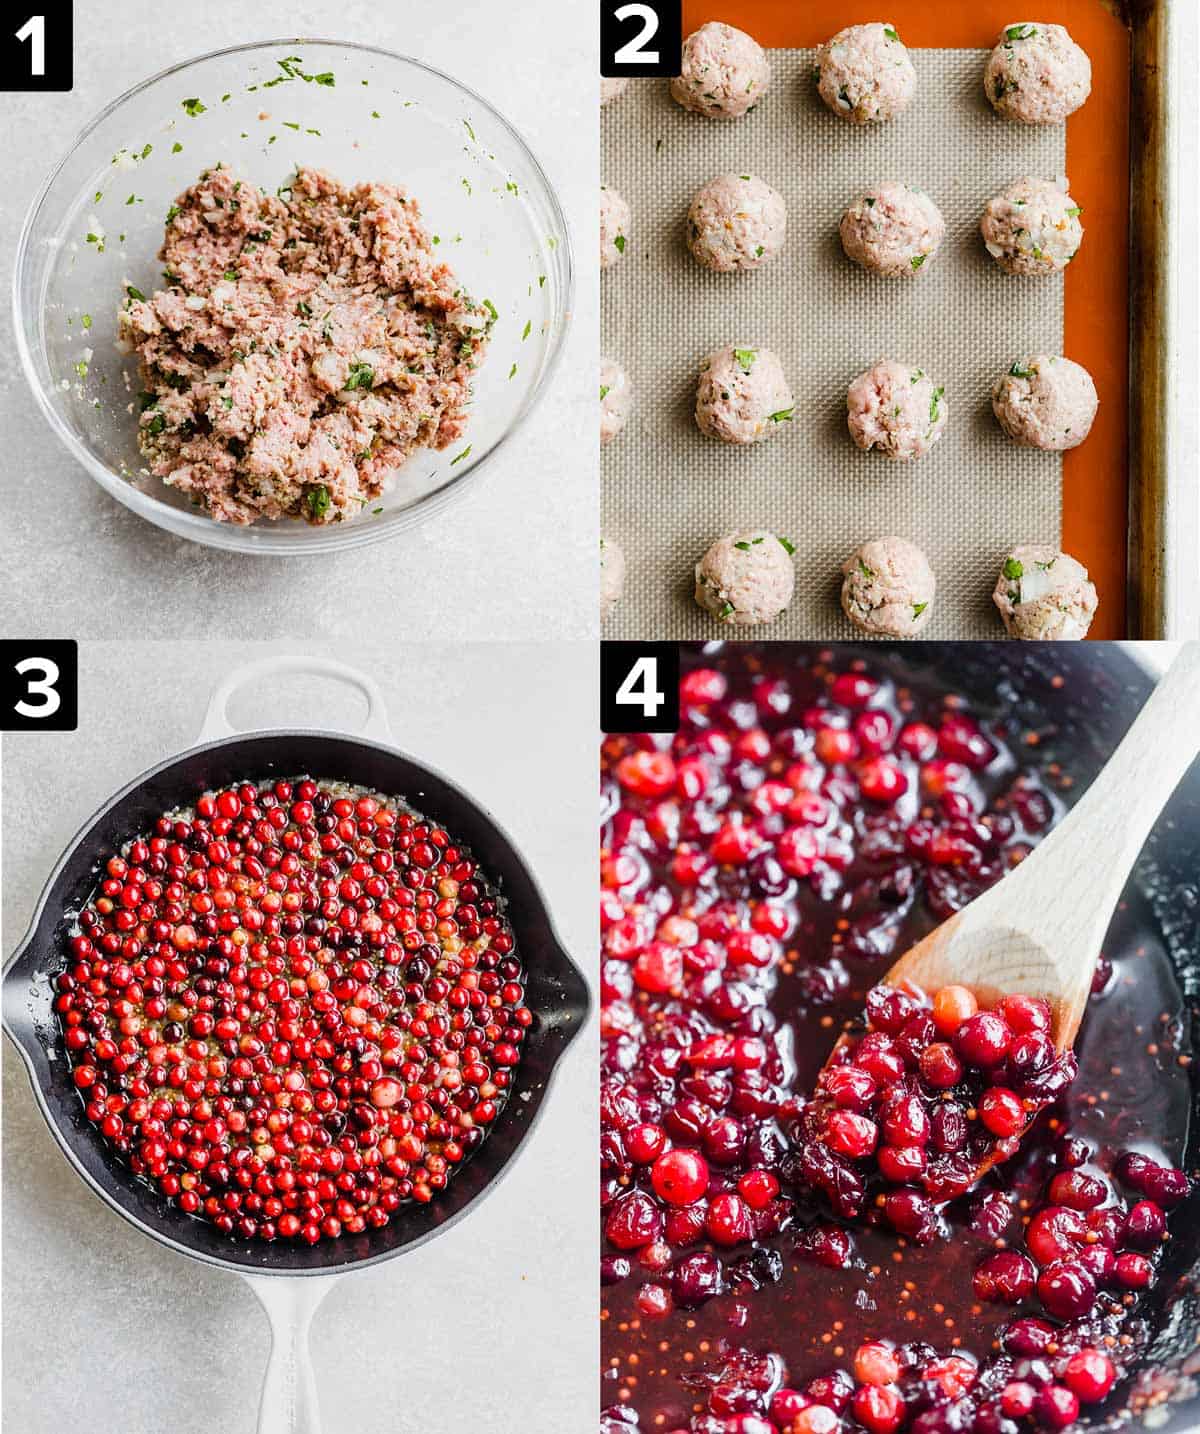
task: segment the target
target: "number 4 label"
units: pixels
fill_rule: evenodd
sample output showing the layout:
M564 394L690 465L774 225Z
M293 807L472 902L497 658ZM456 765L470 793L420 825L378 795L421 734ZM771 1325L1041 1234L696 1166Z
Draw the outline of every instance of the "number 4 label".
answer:
M0 640L0 730L43 730L72 731L77 729L78 699L78 650L74 640Z
M601 0L601 75L607 78L630 77L666 77L679 75L682 39L682 0Z
M69 91L73 84L73 6L70 0L20 0L8 6L0 25L0 91Z
M611 733L672 733L677 729L679 718L679 653L675 643L606 642L601 644L601 724L604 731Z

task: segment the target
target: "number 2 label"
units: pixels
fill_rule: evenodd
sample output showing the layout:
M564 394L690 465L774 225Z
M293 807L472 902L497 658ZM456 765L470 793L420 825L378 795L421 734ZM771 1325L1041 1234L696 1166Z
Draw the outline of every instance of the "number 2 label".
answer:
M680 73L682 30L682 0L601 0L601 76L608 78L651 77L669 77Z

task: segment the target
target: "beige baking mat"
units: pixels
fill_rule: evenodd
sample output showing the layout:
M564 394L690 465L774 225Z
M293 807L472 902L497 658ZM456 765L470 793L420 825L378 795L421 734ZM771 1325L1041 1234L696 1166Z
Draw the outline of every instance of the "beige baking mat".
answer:
M1065 169L1065 127L1023 127L994 117L982 93L983 50L914 50L920 86L910 111L892 123L858 129L824 111L812 80L814 51L771 50L772 89L758 110L731 124L688 114L669 99L666 81L638 80L601 114L603 181L623 194L633 209L628 248L618 265L602 274L603 351L627 367L635 392L635 410L625 431L602 451L602 532L623 544L628 564L624 597L604 631L607 638L699 638L741 634L704 615L691 600L691 569L711 540L738 527L769 527L795 544L796 594L790 609L761 633L772 638L836 638L854 635L838 604L840 562L863 540L897 533L924 548L938 577L938 596L926 638L992 638L1003 635L989 598L1002 555L1017 541L1059 541L1061 458L1017 448L1002 436L990 411L991 384L1018 356L1063 349L1063 279L1021 279L1002 274L983 249L977 225L987 199L1023 174L1054 179ZM781 192L788 206L788 239L783 253L758 272L721 276L702 270L684 247L684 222L691 196L709 178L724 172L757 173ZM903 465L855 448L845 426L845 393L851 379L882 357L921 366L945 387L951 415L942 441L922 461ZM796 417L768 442L741 449L701 436L692 419L698 365L711 350L733 343L776 350L796 394ZM836 231L846 204L884 178L927 189L942 210L949 230L936 262L914 281L876 279L844 259Z

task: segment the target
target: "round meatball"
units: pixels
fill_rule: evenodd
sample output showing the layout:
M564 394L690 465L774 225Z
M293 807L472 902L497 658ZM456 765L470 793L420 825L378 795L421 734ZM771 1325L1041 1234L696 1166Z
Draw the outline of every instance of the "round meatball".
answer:
M992 396L993 411L1005 433L1018 444L1048 451L1068 450L1081 444L1089 434L1099 406L1097 391L1090 374L1079 364L1060 356L1037 355L1017 362L995 384Z
M945 221L938 207L926 193L909 185L890 181L878 185L848 208L841 220L840 233L843 249L848 257L868 271L890 277L913 277L922 271L937 253L946 232Z
M703 364L698 386L695 413L697 426L707 435L732 444L751 444L768 438L793 416L794 399L777 356L768 349L735 346L714 352Z
M987 62L984 81L986 93L996 111L1004 117L1028 124L1060 124L1086 101L1091 91L1091 64L1087 53L1074 42L1066 29L1058 25L1026 22L1007 25Z
M632 388L625 370L612 359L602 359L600 367L600 440L602 445L610 442L622 431L628 420L632 407Z
M823 46L818 55L818 90L823 101L833 113L856 124L890 120L909 106L915 92L916 74L907 50L891 23L871 23L844 28Z
M891 459L908 461L922 458L941 437L947 421L947 409L943 387L936 386L922 369L892 361L883 361L858 376L850 385L847 396L849 429L856 446L867 451L875 449Z
M1082 242L1083 228L1079 217L1082 211L1069 194L1066 177L1057 182L1020 178L988 203L981 222L981 233L988 252L1002 269L1011 274L1028 275L1047 275L1062 271L1074 257Z
M622 596L625 572L625 562L623 550L619 544L601 537L600 542L600 610L602 620L610 617Z
M630 219L630 209L624 198L614 189L602 185L600 197L600 268L605 269L617 263L625 253Z
M727 174L716 177L701 188L692 200L687 221L688 245L694 257L705 267L723 273L754 269L772 259L782 248L786 234L787 212L783 199L769 184L754 175Z
M1009 636L1025 640L1078 640L1086 636L1098 604L1097 592L1084 565L1051 545L1018 545L1005 559L994 590L993 597Z
M600 81L600 103L602 107L620 98L626 91L630 82L628 77L602 77Z
M901 537L886 537L863 543L843 564L842 607L850 622L860 631L873 636L904 638L916 637L929 621L936 590L936 579L924 552Z
M695 601L704 609L723 622L737 626L750 626L772 622L791 603L794 587L793 547L787 541L766 530L742 530L721 538L709 548L695 568Z
M740 118L757 104L770 86L770 70L765 51L751 36L727 24L709 21L689 36L683 44L681 73L671 81L670 94L684 109L722 119Z

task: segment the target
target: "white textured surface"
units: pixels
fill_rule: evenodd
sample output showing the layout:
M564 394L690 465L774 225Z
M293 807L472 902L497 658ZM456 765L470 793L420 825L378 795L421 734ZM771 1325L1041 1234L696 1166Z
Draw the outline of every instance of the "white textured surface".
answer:
M84 644L81 651L81 727L77 733L4 736L4 949L7 956L20 938L51 866L80 823L125 780L195 741L210 691L228 668L265 650L318 650L372 670L383 688L397 744L456 778L508 828L543 885L561 936L584 969L594 969L594 750L580 735L594 728L596 664L593 643L462 645L450 660L434 645L393 646L374 652L344 645ZM501 1186L458 1226L429 1245L338 1283L315 1318L311 1348L327 1434L439 1434L452 1428L498 1434L561 1434L594 1424L596 1039L593 1024L566 1056L536 1132ZM266 1319L241 1279L165 1251L109 1211L69 1169L33 1103L23 1065L7 1048L4 1061L4 1428L26 1434L54 1434L80 1424L121 1434L252 1434L268 1341ZM231 713L238 722L352 727L363 704L336 684L292 678L234 700Z
M634 394L634 416L602 456L604 533L626 547L626 592L605 635L706 638L719 629L691 600L691 568L712 540L739 527L766 527L796 547L796 595L788 610L764 632L771 638L854 636L837 603L840 563L865 539L901 535L925 550L939 581L927 638L990 638L1000 633L989 595L1004 554L1017 540L1059 540L1061 456L1016 447L1003 437L991 413L990 388L1018 357L1062 352L1062 276L1026 280L1003 274L984 251L977 227L986 202L1023 173L1054 180L1066 165L1064 128L1011 126L1002 137L979 82L984 54L965 50L914 51L920 90L911 109L894 122L859 129L829 114L814 94L812 51L771 50L772 91L757 112L729 125L682 112L659 81L638 82L603 114L602 179L622 192L633 210L625 259L602 278L604 351L627 368ZM684 220L692 193L717 173L755 173L780 191L788 206L788 236L781 255L755 272L718 276L702 270L684 249ZM769 441L738 450L698 434L692 416L696 373L706 353L727 343L776 351L797 398L794 419ZM846 386L882 358L924 369L944 389L949 416L942 441L917 463L899 463L855 449L846 430ZM893 280L867 274L845 259L837 228L846 206L885 179L924 188L945 215L948 235L926 274Z
M364 602L373 618L414 637L582 637L595 631L596 520L594 385L598 299L594 268L579 274L573 329L557 377L517 439L493 463L474 492L416 532L357 553L269 561L224 554L172 537L112 501L62 449L37 411L14 353L7 295L0 307L0 424L6 457L4 526L0 538L0 628L101 638L126 628L183 636L264 634L349 635L362 630ZM568 214L577 255L590 260L598 169L596 140L597 36L575 7L548 0L527 0L517 9L471 0L446 5L365 3L361 0L262 0L164 8L150 0L129 0L103 17L94 6L76 9L76 88L67 95L0 95L0 130L8 136L6 182L0 202L0 248L8 270L27 205L49 167L102 106L157 69L221 45L303 34L349 39L413 54L476 88L517 126L543 164Z

